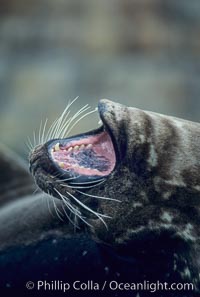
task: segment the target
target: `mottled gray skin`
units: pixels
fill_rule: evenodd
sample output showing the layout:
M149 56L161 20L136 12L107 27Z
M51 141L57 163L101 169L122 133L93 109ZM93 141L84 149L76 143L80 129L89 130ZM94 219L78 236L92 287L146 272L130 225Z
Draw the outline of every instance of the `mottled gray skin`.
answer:
M164 232L169 232L169 240L182 240L181 246L187 245L189 252L185 255L175 250L174 255L174 264L177 260L183 263L181 268L174 265L173 274L177 269L183 281L192 281L199 289L200 265L200 167L200 124L175 118L124 106L107 100L102 100L100 104L100 114L103 120L110 128L117 150L117 166L104 185L99 190L93 189L90 193L103 195L107 197L118 198L121 203L101 201L98 211L109 215L113 218L107 220L108 230L97 220L93 221L95 238L115 246L127 244L138 240L142 234L154 234L159 237ZM148 253L148 239L146 243ZM172 272L168 271L168 275Z
M124 106L107 100L102 100L100 104L100 114L103 120L110 128L117 150L117 165L114 171L99 190L95 189L90 192L92 192L114 198L118 198L121 202L120 203L114 202L101 201L99 208L102 212L112 216L112 219L107 220L108 228L107 232L101 223L96 221L95 226L95 235L104 241L114 244L122 243L132 237L133 234L144 228L155 229L164 228L168 229L173 228L176 234L184 239L195 243L199 239L200 233L199 229L200 219L200 124L133 108Z

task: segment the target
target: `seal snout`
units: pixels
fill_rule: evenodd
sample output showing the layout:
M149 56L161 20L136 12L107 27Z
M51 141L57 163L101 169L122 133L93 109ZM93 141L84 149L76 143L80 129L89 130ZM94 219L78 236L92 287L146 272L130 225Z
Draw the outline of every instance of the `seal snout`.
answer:
M34 148L29 157L29 169L30 171L33 175L34 176L36 175L38 170L42 170L46 172L47 173L52 172L52 169L50 165L49 158L47 151L46 145L39 145Z
M122 105L118 103L116 103L107 99L100 99L98 104L98 108L99 114L102 120L106 118L109 114L113 114L115 109L119 106L122 107Z
M30 173L34 174L37 168L37 163L41 156L41 153L42 145L40 145L36 146L30 153L29 158L29 169Z

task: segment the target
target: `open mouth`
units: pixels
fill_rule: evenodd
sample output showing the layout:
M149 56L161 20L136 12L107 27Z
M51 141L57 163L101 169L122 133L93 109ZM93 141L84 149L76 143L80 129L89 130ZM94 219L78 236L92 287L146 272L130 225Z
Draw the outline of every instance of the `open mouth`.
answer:
M53 163L59 171L59 175L63 177L63 179L68 179L75 182L83 182L92 181L98 180L107 176L111 174L115 167L116 163L116 156L114 146L111 137L106 129L104 125L102 127L96 130L68 138L60 139L53 140L48 143L48 154Z
M105 100L100 101L98 108L99 114L103 124L99 129L94 130L71 137L64 138L65 133L69 133L69 130L81 119L92 112L85 113L88 107L83 107L74 115L69 118L69 109L74 100L67 106L61 115L50 127L45 136L45 129L46 121L43 129L40 129L39 136L39 144L34 147L29 157L30 167L30 171L34 177L37 185L45 192L63 201L64 209L64 213L69 217L65 210L65 208L74 215L76 221L78 216L82 222L88 224L84 217L89 213L92 219L97 218L106 225L103 218L110 217L97 211L101 200L119 201L113 198L94 195L93 192L85 193L85 190L98 186L106 180L114 171L117 165L119 156L117 138L111 125L112 119L109 108L107 108ZM81 195L80 199L75 196L75 194ZM55 209L59 217L60 211ZM84 212L84 216L81 214Z

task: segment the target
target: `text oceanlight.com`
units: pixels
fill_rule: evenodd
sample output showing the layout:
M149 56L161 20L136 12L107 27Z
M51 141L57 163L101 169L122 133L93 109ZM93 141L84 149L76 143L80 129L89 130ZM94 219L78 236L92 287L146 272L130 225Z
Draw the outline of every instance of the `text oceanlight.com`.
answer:
M26 287L28 290L49 291L58 291L67 292L71 290L80 291L98 291L109 290L114 291L118 290L123 291L148 291L152 293L159 291L194 291L194 285L191 283L174 283L162 282L158 281L156 282L144 281L140 283L129 282L121 282L114 280L110 281L96 282L92 280L87 280L89 281L83 282L77 280L71 283L58 280L53 281L39 280L35 282L30 281L26 283Z

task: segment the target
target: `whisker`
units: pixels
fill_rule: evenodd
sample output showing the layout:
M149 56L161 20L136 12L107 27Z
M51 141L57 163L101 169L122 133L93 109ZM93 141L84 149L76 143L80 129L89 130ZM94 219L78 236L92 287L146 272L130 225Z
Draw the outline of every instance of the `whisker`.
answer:
M121 202L120 200L112 198L99 196L88 194L78 190L76 191L86 196L90 197L104 200L108 200L112 201Z
M64 205L62 205L62 208L67 218L71 223L73 226L74 224L74 223L71 219L69 215L67 213L65 209ZM74 226L79 229L81 228L77 225ZM68 207L66 204L67 208L68 208Z
M32 196L33 195L34 195L41 190L37 187L33 192Z
M69 134L68 129L70 125L80 114L84 112L90 108L88 105L88 104L79 109L79 111L74 114L67 122L63 125L61 133L59 135L60 138L62 138L66 135L67 136Z
M70 202L67 201L66 197L62 195L61 198L63 202L69 210L71 214L72 213L74 216L78 216L80 218L82 217L80 211L73 207L70 203ZM73 222L69 216L68 217L69 221L73 224Z
M34 132L33 130L33 135L34 143L34 147L37 145L36 136L35 130Z
M65 131L66 131L69 124L75 119L83 112L87 110L89 108L87 103L86 105L81 108L70 118L69 118L67 122L65 122L65 119L67 119L67 114L64 119L64 121L62 118L62 123L61 127L60 132L57 136L59 136L59 138L63 138L64 134L65 136ZM61 135L61 133L63 130L64 128L64 131ZM75 101L77 98L79 97L75 98ZM70 114L70 111L69 112Z
M73 122L78 117L84 112L85 112L90 108L87 103L86 105L79 109L78 112L75 113L73 117L72 116L64 126L64 130L60 136L60 138L64 138L62 137L69 135L69 130L68 130L69 128L71 132L72 128L70 128L70 126Z
M62 114L60 118L58 119L56 124L54 130L52 137L55 138L60 138L59 136L60 132L59 132L62 127L63 127L64 123L63 117L67 118L69 116L70 112L70 110L66 115L66 117L65 114ZM69 120L68 118L67 123Z
M67 192L67 194L71 197L80 205L85 209L87 210L99 218L106 227L107 229L107 225L103 219L103 217L107 218L111 218L112 217L99 213L94 211L90 208L88 207L83 203L79 200L73 195L71 193Z
M60 126L63 127L61 126L63 122L63 118L65 117L66 113L71 106L78 98L77 96L74 100L71 101L73 102L68 103L67 107L65 109L61 115L58 119L57 123L55 127L54 134L53 133L54 138L59 138L59 134L58 132L60 128Z
M52 203L52 199L49 193L49 196L45 196L46 198L47 203L49 211L49 212L52 216L53 217L54 217L54 213L53 215L50 205L50 200ZM49 198L50 198L50 199L49 200Z
M88 184L97 183L98 186L98 183L102 181L102 182L105 181L105 178L103 178L95 181L81 182L80 183L70 182L70 185L81 185Z
M73 205L72 207L70 204L70 203L69 199L62 194L59 192L61 191L59 191L55 188L53 189L57 192L61 199L65 198L65 201L64 201L67 206L70 206L72 211L74 211ZM78 213L81 215L80 211L78 209Z
M81 212L76 208L71 205L68 199L68 198L63 195L61 196L62 200L67 207L70 211L72 214L76 215L80 218L82 217Z
M86 224L91 227L93 226L87 222L82 216L79 210L74 208L71 204L67 203L68 202L68 198L60 193L56 188L55 190L61 198L62 200L70 211L77 216Z
M60 215L62 215L62 214L57 207L54 200L54 197L52 197L52 199L55 211L59 219L64 222L64 221ZM59 215L59 213L60 213L60 214Z
M43 128L41 139L41 141L42 145L45 141L45 133L46 127L48 120L47 118L46 118Z
M69 180L78 179L76 178L80 177L80 175L76 177L72 177L65 179L57 179L56 182L71 181Z
M97 111L96 107L95 109L89 112L88 112L79 118L70 128L67 133L67 136L75 126L75 125L79 124L77 123L79 122L84 118L90 114L91 114Z
M69 102L61 115L52 123L48 129L46 133L48 119L45 120L44 124L43 126L43 121L41 120L39 128L38 136L36 139L36 134L34 130L33 135L33 144L29 139L29 147L28 145L29 150L32 150L36 145L45 143L46 142L51 139L62 138L66 137L71 132L75 125L76 125L84 118L98 109L91 110L93 111L89 111L87 110L91 107L87 104L80 108L73 116L69 118L70 111L69 109L72 105L78 98L79 97L77 97L70 102Z
M103 180L102 182L100 182L97 184L89 186L73 186L69 185L61 184L62 186L74 189L88 189L93 188L97 186L98 186L104 182Z
M78 220L77 217L77 216L78 215L74 214L74 233L76 233L76 229L77 227L76 228ZM79 227L78 227L79 229L81 228Z
M50 126L48 130L46 135L45 142L53 138L53 134L55 126L58 121L58 119L57 119L54 121L53 122Z
M69 110L62 122L61 126L57 132L57 133L56 137L58 138L62 138L64 137L60 135L63 135L61 134L63 130L64 128L65 130L65 126L70 122L72 117L68 118L70 114L70 112Z
M41 144L41 136L42 124L42 120L41 120L39 129L38 140L38 144Z
M78 213L76 208L73 208L74 212L73 212L75 216L76 216L81 220L87 225L90 227L94 227L84 219L83 216ZM63 196L63 203L67 197L65 196ZM70 207L73 207L71 205L70 203Z
M27 153L31 151L33 149L27 141L25 144L26 145L26 149Z
M27 144L26 142L27 146L31 149L29 150L32 150L34 146L31 141L29 136L28 138L27 136Z

